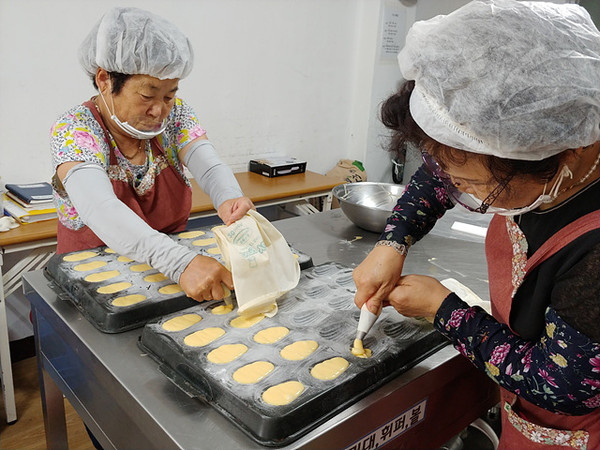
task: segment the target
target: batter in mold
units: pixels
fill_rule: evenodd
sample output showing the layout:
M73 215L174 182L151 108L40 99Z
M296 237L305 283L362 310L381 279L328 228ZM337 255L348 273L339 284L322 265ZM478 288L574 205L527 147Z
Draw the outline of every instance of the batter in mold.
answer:
M214 327L210 327L195 332L190 334L184 338L184 344L185 344L191 347L200 347L205 346L217 339L225 334L225 332L222 328ZM216 355L215 358L226 358L227 355L223 356ZM220 351L224 353L227 349ZM233 348L229 350L233 352Z
M216 239L214 238L204 238L206 239L201 239L195 240L192 244L195 246L207 246L211 245L216 244Z
M264 329L255 334L253 338L255 342L263 344L272 344L278 341L284 337L289 333L289 329L280 325L279 327L272 327Z
M136 265L132 265L129 269L133 272L144 272L152 269L152 267L147 264L138 264Z
M116 270L111 270L113 271L107 271L99 272L88 275L84 278L85 281L92 282L99 282L108 280L117 276L121 273L120 272Z
M198 230L196 231L190 231L179 233L178 237L184 239L190 239L198 237L203 235L206 233L203 231Z
M113 254L116 253L113 249L107 247L105 250L105 253Z
M247 346L243 344L227 344L219 347L215 349L208 353L207 357L208 361L217 364L225 364L230 362L238 358L248 350Z
M311 375L315 378L321 380L332 380L338 377L341 373L345 371L349 365L349 362L345 359L341 357L335 357L316 364L311 370Z
M230 325L235 328L248 328L256 324L266 317L262 314L257 315L248 317L240 316L234 319L230 323Z
M166 321L161 325L163 329L170 332L181 331L202 320L202 317L196 314L185 314L172 318Z
M103 294L112 294L126 289L132 286L132 284L128 282L118 282L120 283L115 283L105 286L101 287L97 289L97 292Z
M66 255L63 259L64 261L71 262L76 262L91 258L92 257L96 256L99 254L97 252L89 251L83 251L85 252L80 252L68 255Z
M355 339L354 342L351 352L354 356L356 356L360 358L370 358L372 355L372 351L369 349L365 349L363 345L363 343L361 339Z
M159 293L164 294L172 294L180 292L182 292L182 288L177 284L170 284L172 285L167 285L162 287L159 289Z
M289 381L273 386L264 391L262 395L262 398L265 403L276 406L287 405L296 399L304 390L304 385L298 381Z
M318 343L313 340L304 340L295 342L283 348L280 352L281 357L285 359L290 360L296 361L304 359L314 352L318 347Z
M255 384L264 378L274 370L274 365L267 361L257 361L243 366L235 371L232 376L235 381L241 384Z
M211 247L213 248L209 248L207 251L208 254L216 255L220 255L221 253L220 249L217 247Z
M167 280L167 278L164 274L160 273L155 273L157 274L146 275L148 276L144 277L144 281L149 282L160 282L166 280Z
M116 259L120 262L124 262L126 263L134 261L134 260L126 256L120 256Z
M94 261L86 263L79 264L74 267L74 270L83 272L86 271L94 270L98 269L107 265L107 262L98 260L99 261Z
M212 314L217 315L224 315L229 313L233 311L233 304L229 305L225 304L226 305L220 305L212 309Z
M112 305L120 307L128 306L144 301L147 297L141 294L132 294L125 296L117 298L112 301Z

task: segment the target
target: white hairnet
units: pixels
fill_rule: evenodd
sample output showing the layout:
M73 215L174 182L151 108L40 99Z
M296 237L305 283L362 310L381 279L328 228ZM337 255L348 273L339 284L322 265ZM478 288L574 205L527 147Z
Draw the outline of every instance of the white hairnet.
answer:
M94 76L99 67L111 72L149 75L159 79L181 79L188 75L193 66L193 54L191 43L181 31L165 19L141 9L129 7L115 7L108 11L93 28L79 48L79 62L90 76Z
M431 138L455 148L512 159L540 160L570 148L576 148L594 143L600 138L600 33L584 9L574 4L555 4L543 2L521 2L513 0L475 0L450 14L415 23L408 33L405 46L398 56L403 77L416 82L410 101L410 112L417 123Z

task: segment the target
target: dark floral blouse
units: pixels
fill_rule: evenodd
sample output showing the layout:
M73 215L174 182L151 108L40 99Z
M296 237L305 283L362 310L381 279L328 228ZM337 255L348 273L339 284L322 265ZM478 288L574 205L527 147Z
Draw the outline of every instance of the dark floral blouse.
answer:
M525 279L513 302L513 309L518 313L514 325L511 313L511 328L518 330L517 323L537 324L523 329L522 333L514 332L505 324L499 322L479 307L471 307L453 293L445 299L435 317L434 327L451 340L456 349L503 387L531 402L550 411L574 415L586 414L600 407L600 326L600 255L600 233L591 233L562 250L540 266L540 273L532 273L532 280ZM447 209L453 207L441 182L421 167L412 178L405 193L396 206L380 239L412 245L424 236ZM547 213L529 213L517 218L530 246L529 257L551 234L575 217L599 208L600 182L596 181L569 203L569 208L555 207ZM537 309L527 309L530 303L538 304ZM546 276L549 269L555 272L553 276Z

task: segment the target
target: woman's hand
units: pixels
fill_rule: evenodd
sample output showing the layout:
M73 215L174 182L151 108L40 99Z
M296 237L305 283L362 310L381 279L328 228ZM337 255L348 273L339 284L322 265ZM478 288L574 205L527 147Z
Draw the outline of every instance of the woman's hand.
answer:
M230 225L241 218L251 209L256 209L252 201L247 197L240 197L238 198L232 199L224 201L218 208L218 216L222 219L226 226Z
M199 301L218 299L222 299L225 295L225 291L221 283L231 290L233 290L232 273L216 260L210 257L197 255L190 263L183 272L180 278L179 283L187 296Z
M354 269L353 276L357 289L355 296L355 303L359 309L366 301L368 309L375 314L380 310L381 306L387 304L387 298L390 293L395 287L401 277L405 256L399 254L394 248L383 246L379 246L374 248L367 256L359 266Z
M400 278L398 284L390 293L388 297L389 303L401 314L408 317L424 317L431 320L435 315L444 300L451 292L436 279L428 276L420 275L408 275Z

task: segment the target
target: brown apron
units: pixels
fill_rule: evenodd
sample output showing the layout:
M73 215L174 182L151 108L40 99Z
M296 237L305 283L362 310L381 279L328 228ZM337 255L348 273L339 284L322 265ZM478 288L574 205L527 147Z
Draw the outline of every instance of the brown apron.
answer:
M584 416L572 416L550 412L531 403L501 387L502 430L499 449L542 449L546 450L571 448L584 449L600 449L600 408ZM519 245L511 240L507 225L508 218L497 215L491 221L486 240L486 249L493 316L500 322L510 326L509 321L514 293L527 273L578 237L592 230L600 228L600 210L592 212L561 229L544 243L527 261L521 274L516 281L512 270L514 262L513 245Z
M149 176L154 178L150 188L142 195L138 195L129 182L111 177L111 181L116 197L125 204L154 229L166 233L175 233L185 229L191 208L191 189L173 166L169 163L164 151L157 138L152 138L151 143L151 148L154 159L153 167L150 167L145 177ZM59 222L57 232L57 253L65 253L106 245L93 232L88 226L75 230L69 229ZM90 109L96 119L103 128L106 142L110 144L111 140L101 117L92 101L83 104ZM119 170L117 159L114 150L111 145L109 161L109 174L112 168Z

